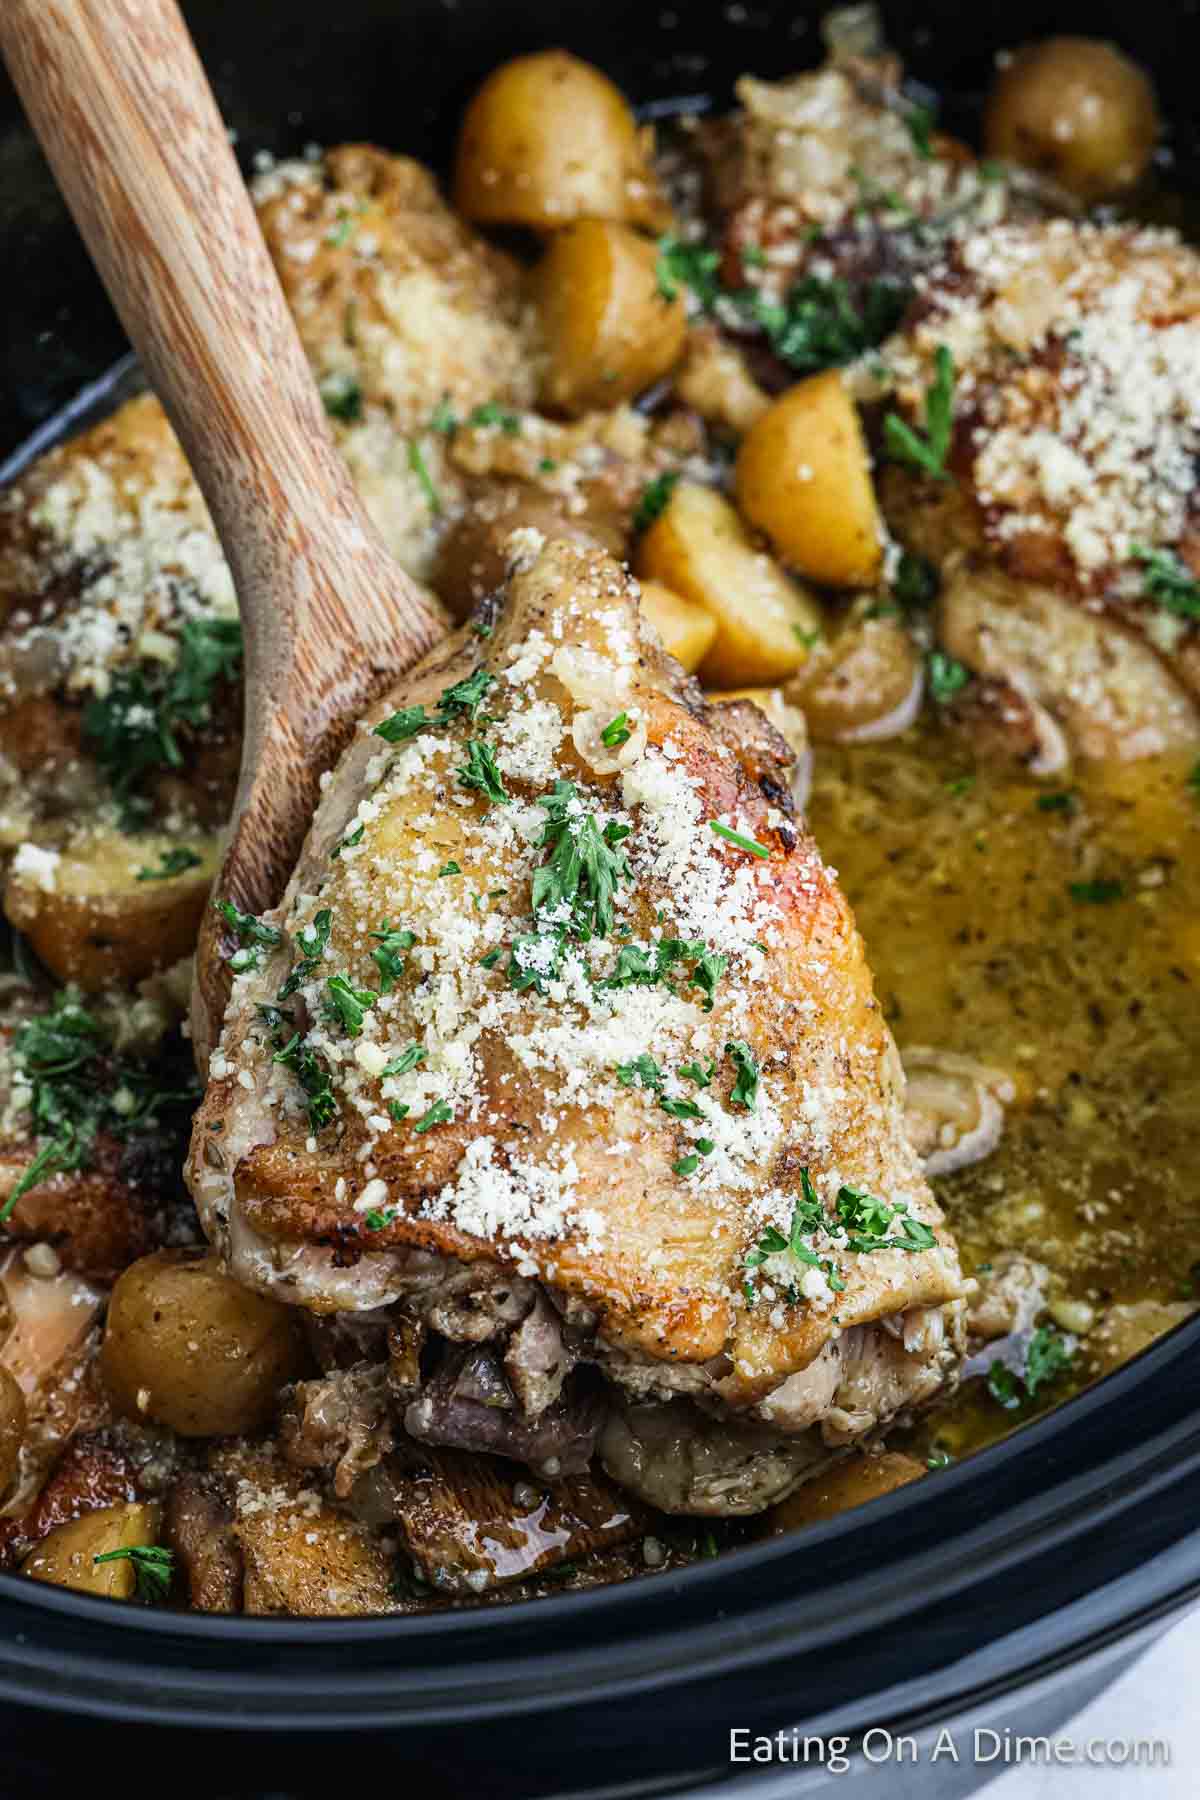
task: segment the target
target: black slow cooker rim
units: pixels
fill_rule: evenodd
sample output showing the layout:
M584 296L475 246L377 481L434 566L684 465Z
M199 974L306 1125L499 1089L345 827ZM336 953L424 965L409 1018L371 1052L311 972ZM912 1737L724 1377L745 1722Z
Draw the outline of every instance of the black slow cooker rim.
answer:
M950 1671L966 1668L979 1645L1012 1644L1000 1683L1141 1628L1200 1594L1200 1533L1191 1527L1200 1493L1200 1417L1190 1403L1187 1379L1200 1339L1196 1318L1062 1408L935 1477L802 1533L756 1544L675 1574L498 1607L362 1620L249 1619L141 1610L0 1575L0 1698L114 1718L291 1730L436 1726L528 1715L708 1682L732 1693L772 1668L802 1670L812 1704L821 1698L821 1671L850 1663L860 1677L855 1706L905 1686L906 1668L919 1671L927 1703L930 1668L942 1667L938 1706L958 1695ZM544 1679L547 1656L553 1661L553 1692Z

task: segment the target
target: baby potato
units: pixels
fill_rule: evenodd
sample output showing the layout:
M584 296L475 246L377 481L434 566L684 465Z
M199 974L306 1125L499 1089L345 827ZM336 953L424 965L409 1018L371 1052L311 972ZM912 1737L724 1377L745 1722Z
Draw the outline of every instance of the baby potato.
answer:
M542 400L557 410L578 415L593 409L607 409L637 394L670 371L683 352L686 334L686 316L682 293L668 301L658 288L656 244L622 225L588 218L557 232L533 276L533 291L548 355L542 381Z
M6 883L3 906L9 921L27 936L35 953L60 981L77 983L85 992L96 993L116 985L129 986L191 954L218 859L215 839L197 833L186 847L164 838L131 839L115 832L86 835L51 860L16 857ZM183 861L183 851L199 859L172 875L170 857Z
M996 79L983 117L986 153L1042 171L1085 201L1094 201L1132 188L1147 170L1161 126L1154 89L1146 73L1113 45L1097 39L1061 36L1020 48Z
M603 518L595 511L575 515L568 513L561 498L520 482L496 483L471 496L467 508L442 541L433 573L433 588L457 622L468 618L482 597L501 588L507 571L506 545L513 531L522 528L536 529L549 539L565 538L587 547L600 546L618 558L624 557L625 535L614 519Z
M136 1585L136 1568L128 1557L99 1563L94 1559L117 1550L156 1544L161 1510L157 1503L129 1503L96 1509L53 1530L35 1546L21 1564L21 1572L31 1578L91 1594L122 1600L132 1599Z
M649 167L652 136L640 130L625 97L597 68L563 51L552 50L516 58L496 68L479 89L464 113L456 157L453 200L458 210L476 223L522 225L541 231L553 230L579 218L620 220L662 230L668 217Z
M261 1429L274 1415L280 1386L304 1373L308 1357L294 1310L248 1290L225 1274L214 1254L166 1249L140 1259L123 1273L113 1289L101 1355L101 1370L106 1388L118 1410L130 1417L164 1424L185 1437L227 1436Z
M807 757L810 751L807 723L804 713L798 706L786 699L782 690L776 687L747 687L727 692L711 692L704 695L710 705L721 705L740 700L748 700L754 703L783 738L798 760Z
M27 1426L27 1412L24 1394L19 1384L8 1369L0 1365L0 1500L5 1496L17 1473L21 1446Z
M654 581L643 581L641 585L641 615L655 628L666 650L690 673L694 672L710 649L717 635L717 621L703 607Z
M716 636L698 669L706 686L718 688L772 684L796 672L807 655L806 642L821 626L821 613L814 599L789 579L770 555L755 549L734 509L716 490L682 481L676 485L662 514L643 536L637 550L636 571L642 579L659 583L705 609L716 622Z
M830 643L818 647L800 672L786 685L785 698L803 710L812 738L818 742L843 743L877 741L897 734L914 722L923 692L922 662L909 635L897 620L887 617L861 617L848 623Z
M870 461L856 407L837 369L804 379L775 400L750 427L742 441L735 468L735 490L739 508L747 520L765 533L784 562L812 579L835 586L870 585L881 566L883 533L871 478Z

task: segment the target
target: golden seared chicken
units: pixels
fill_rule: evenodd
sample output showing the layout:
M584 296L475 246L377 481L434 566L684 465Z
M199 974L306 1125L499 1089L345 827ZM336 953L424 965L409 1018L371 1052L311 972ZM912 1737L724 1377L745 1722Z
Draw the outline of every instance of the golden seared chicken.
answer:
M188 1176L205 1228L240 1281L318 1312L366 1310L401 1334L403 1377L390 1380L408 1437L514 1455L553 1475L585 1466L599 1434L612 1473L678 1510L755 1510L854 1437L937 1388L953 1361L964 1280L903 1126L903 1078L847 905L788 801L789 750L751 706L712 707L640 628L636 586L605 553L517 532L507 583L472 626L434 653L361 731L332 777L282 906L262 921L229 912L237 980L194 1134ZM662 1459L641 1454L642 1434L666 1418L683 1419L687 1459L715 1428L723 1439L663 1493ZM599 1369L624 1401L609 1418Z
M1061 220L1001 226L952 238L921 287L907 325L882 351L897 381L902 420L922 435L931 395L952 409L944 471L936 478L895 439L883 489L884 510L901 541L936 564L942 580L936 630L947 652L982 680L969 700L976 719L1006 725L1009 738L1043 771L1063 763L1071 751L1097 758L1132 758L1200 744L1200 550L1195 523L1200 425L1200 258L1169 231Z

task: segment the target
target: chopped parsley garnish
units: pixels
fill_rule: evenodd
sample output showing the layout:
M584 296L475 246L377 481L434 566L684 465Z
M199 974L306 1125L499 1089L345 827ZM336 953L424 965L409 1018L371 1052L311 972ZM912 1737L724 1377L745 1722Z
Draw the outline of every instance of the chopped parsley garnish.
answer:
M704 1089L710 1085L716 1068L715 1061L710 1063L707 1069L698 1061L681 1065L679 1072L681 1077L691 1080Z
M214 907L236 934L240 948L228 957L229 966L235 974L259 967L258 946L274 948L283 941L283 933L279 928L265 924L256 916L242 911L228 901L214 901Z
M679 1119L698 1119L706 1117L701 1108L693 1100L672 1098L663 1096L659 1100L659 1107L670 1116Z
M366 827L361 823L356 829L341 840L334 848L332 852L332 858L337 859L345 849L355 847L362 842Z
M1138 546L1131 546L1131 556L1145 566L1144 591L1168 611L1179 617L1191 620L1200 620L1200 585L1179 558L1168 552L1151 550Z
M632 527L635 533L643 533L663 515L669 503L672 493L680 478L678 472L667 471L654 478L643 488L632 517Z
M302 929L294 940L301 954L278 991L277 1000L286 999L315 974L324 956L329 940L332 923L331 909L321 909L314 917L310 925Z
M701 942L690 942L676 938L665 938L657 941L650 951L633 944L622 946L612 975L604 979L600 985L608 990L638 986L653 986L668 979L672 971L685 962L693 964L687 976L689 983L700 988L705 997L702 1003L704 1011L711 1011L716 988L727 967L728 957L711 951Z
M721 259L718 251L699 243L687 243L672 235L666 235L659 239L656 269L658 292L668 304L677 298L682 288L688 288L704 311L711 310L722 292L718 274Z
M643 1053L628 1063L618 1065L616 1071L618 1079L624 1086L636 1086L657 1091L662 1089L663 1074L657 1063L647 1053Z
M385 1078L403 1075L425 1060L427 1053L425 1047L414 1041L401 1052L398 1056L387 1063L381 1072L381 1077Z
M1076 795L1068 790L1040 793L1036 798L1036 810L1047 813L1072 813L1076 810L1077 802Z
M442 865L437 872L437 877L440 878L461 874L461 866L456 862L452 860Z
M405 968L405 952L412 948L416 938L411 931L398 928L385 920L381 931L370 934L379 947L370 953L380 972L379 993L389 994Z
M407 741L422 732L446 727L463 717L473 720L496 678L482 668L443 691L432 713L426 713L424 706L403 708L378 724L373 733L391 743Z
M482 792L493 804L508 804L511 797L504 786L503 779L490 746L481 740L471 739L467 743L468 762L456 768L461 786Z
M466 424L470 427L494 427L511 436L520 434L522 427L521 419L519 415L495 402L486 402L475 407L467 417Z
M1187 778L1186 785L1196 798L1200 801L1200 761L1197 761Z
M607 724L601 733L601 741L606 748L615 749L628 742L632 734L628 721L627 713L622 711Z
M1120 879L1098 878L1090 880L1068 883L1068 891L1072 900L1077 903L1101 905L1108 904L1123 898L1125 894L1124 884Z
M438 1100L433 1103L422 1117L414 1126L415 1134L422 1135L438 1124L451 1122L454 1116L453 1110L445 1100Z
M742 1040L732 1040L725 1045L726 1053L735 1065L736 1077L730 1096L731 1103L752 1111L756 1106L759 1078L758 1066L750 1046Z
M687 1154L672 1165L674 1173L681 1176L691 1175L699 1167L700 1157L696 1154Z
M261 1010L272 1016L277 1025L272 1041L275 1045L274 1062L292 1071L308 1098L308 1114L310 1126L314 1133L320 1131L337 1116L338 1108L326 1066L297 1031L284 1043L280 1026L287 1016L274 1008Z
M954 1460L949 1452L935 1449L930 1452L926 1465L930 1471L939 1471L948 1468Z
M410 469L417 479L432 512L437 516L442 510L441 499L430 472L419 439L414 438L409 441L408 450L408 460Z
M389 1227L394 1221L397 1215L394 1210L389 1208L382 1211L368 1210L364 1216L367 1229L373 1231L381 1231Z
M440 435L451 436L458 430L459 421L447 396L441 400L428 421L427 429Z
M344 422L358 422L363 416L363 393L360 383L353 375L343 372L335 372L323 378L319 385L319 391L326 413L331 417Z
M977 776L969 773L949 780L945 783L946 791L953 797L964 797L976 786Z
M910 290L889 280L873 280L864 291L861 309L855 305L845 282L839 279L825 280L811 276L794 284L783 302L768 301L752 288L734 297L741 309L764 331L776 356L800 373L810 373L851 362L886 339L898 323L907 306Z
M918 156L924 160L931 160L934 154L930 136L936 124L936 110L928 105L915 105L905 115L905 123Z
M890 592L904 611L924 610L931 604L938 591L939 581L936 569L927 559L906 551L901 554Z
M1073 1348L1062 1335L1049 1326L1041 1326L1033 1333L1027 1348L1024 1370L1019 1374L998 1360L992 1363L987 1376L988 1391L996 1402L1008 1411L1020 1407L1023 1398L1034 1399L1041 1388L1052 1382L1072 1364Z
M929 1227L910 1217L905 1203L890 1204L864 1191L844 1185L839 1189L835 1202L835 1215L847 1237L847 1249L858 1254L883 1249L897 1249L912 1252L924 1251L935 1247L936 1237ZM888 1234L891 1226L897 1227L895 1234Z
M93 1565L125 1560L132 1565L135 1582L135 1598L147 1604L154 1604L164 1602L169 1594L173 1571L173 1552L167 1547L135 1545L93 1555Z
M729 842L738 848L759 858L769 858L771 853L769 848L751 837L739 833L717 820L712 820L709 827L714 834Z
M971 676L969 669L963 664L939 649L933 649L928 653L926 661L926 672L932 698L939 705L946 705L969 683Z
M538 846L551 852L544 864L535 871L532 883L532 907L535 917L569 908L568 929L581 940L607 937L613 928L613 899L618 882L627 875L627 859L618 847L629 830L611 821L601 829L594 814L584 812L574 783L559 779L551 793L540 797L537 804L547 811L547 822Z
M175 1086L165 1085L162 1070L115 1054L105 1027L84 1005L78 990L68 986L56 992L48 1011L19 1025L12 1040L13 1063L29 1090L31 1133L40 1147L0 1209L0 1223L7 1219L22 1196L50 1175L89 1168L96 1139L101 1132L123 1140L163 1133L175 1120L160 1117L194 1108L200 1093L190 1072Z
M355 228L357 222L350 210L344 207L338 207L335 222L326 235L326 243L335 247L341 247L345 245Z
M503 953L501 949L497 947L489 952L479 959L481 966L489 969L495 966L501 959Z
M194 851L187 847L177 847L161 853L158 868L147 866L139 869L136 878L138 882L163 880L173 878L193 868L201 866L202 858Z
M411 1110L409 1105L401 1103L390 1099L387 1103L387 1111L394 1122L399 1123L405 1121Z
M938 480L949 479L946 462L952 439L955 372L952 354L947 346L941 344L935 352L933 380L926 389L924 408L924 435L920 433L894 412L889 412L884 418L884 438L892 460L908 464Z
M346 977L338 975L328 978L325 985L326 997L322 1004L322 1016L328 1023L339 1024L352 1037L359 1036L365 1015L378 997L373 990L355 987Z
M162 768L181 768L185 758L177 736L181 727L201 728L210 721L213 690L219 681L233 678L242 659L242 633L237 619L195 618L187 620L180 634L178 660L169 675L158 668L117 672L105 696L91 698L83 710L82 730L121 807L123 827L130 828L149 810L149 803L135 791L145 776Z
M715 1148L715 1141L705 1137L701 1137L694 1140L695 1148L701 1156L706 1156L711 1154Z

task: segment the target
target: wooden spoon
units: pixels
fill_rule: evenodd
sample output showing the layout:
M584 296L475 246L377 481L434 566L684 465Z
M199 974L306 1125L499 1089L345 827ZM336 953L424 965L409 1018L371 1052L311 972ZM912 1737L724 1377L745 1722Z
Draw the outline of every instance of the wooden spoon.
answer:
M214 893L255 914L279 901L314 809L320 774L330 766L363 710L435 640L440 628L417 588L387 554L353 489L329 434L322 405L204 73L174 0L0 0L0 51L120 318L189 458L234 575L245 637L245 736L231 835ZM197 951L192 1025L203 1070L229 994L223 953L228 937L210 908Z

